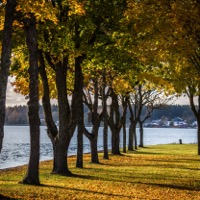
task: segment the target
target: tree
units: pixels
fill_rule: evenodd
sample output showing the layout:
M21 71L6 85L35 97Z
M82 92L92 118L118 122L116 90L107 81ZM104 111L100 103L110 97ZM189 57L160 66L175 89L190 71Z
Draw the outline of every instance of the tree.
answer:
M93 86L88 86L88 90L86 87L84 90L84 101L86 105L87 105L89 109L91 114L92 123L92 127L91 134L85 127L85 133L84 131L85 136L89 139L91 148L91 162L94 163L99 163L98 152L97 139L98 141L98 133L101 121L102 115L102 111L99 111L99 99L99 81L100 80L96 79L92 81L94 82L89 84Z
M77 104L73 107L76 107L76 111L75 109L74 112L77 113L77 119L76 119L78 127L77 144L77 158L76 167L82 168L83 166L83 142L84 124L84 117L83 98L83 78L82 67L81 65L85 58L85 55L82 55L75 58L75 81L73 94L73 98L77 100ZM76 45L77 49L79 44Z
M29 86L29 91L30 91L28 104L29 110L28 112L30 129L30 141L31 143L30 156L27 173L22 182L22 183L29 184L33 184L37 185L40 184L39 177L39 158L40 152L39 154L40 146L40 130L39 125L40 127L39 110L39 104L38 83L38 54L37 39L36 20L33 13L30 13L30 18L26 18L24 19L24 23L26 35L26 41L29 53L29 71L28 69L30 79Z
M41 51L40 54L40 72L42 77L44 94L43 95L43 103L45 112L45 116L46 122L48 126L48 134L52 140L54 152L54 161L53 172L60 174L71 174L68 168L67 159L67 154L70 141L75 129L77 122L76 118L77 108L76 97L78 96L73 93L72 98L72 106L69 105L67 81L66 82L67 73L71 70L70 67L69 55L68 51L71 50L68 44L64 43L64 49L63 46L63 40L59 40L61 35L68 37L61 37L66 41L71 39L70 43L73 43L71 36L69 37L68 26L63 26L63 24L69 23L69 16L73 14L73 12L70 12L71 7L75 6L73 1L70 8L66 5L61 6L61 2L56 2L59 4L55 7L61 10L57 13L58 20L54 18L55 14L51 16L52 12L49 13L51 17L50 20L42 19L46 26L39 26L42 24L38 22L38 27L39 37L38 44ZM47 64L51 67L55 77L55 83L58 96L59 120L59 130L57 133L57 129L52 119L51 112L49 102L49 96L53 97L48 94L48 83L47 79L46 74L48 70L44 68L44 64L47 65ZM18 88L20 92L24 90L23 85L22 88ZM51 6L48 3L47 8ZM54 39L52 40L52 35L53 33ZM51 8L52 10L55 11L55 8ZM41 16L40 13L36 16ZM40 12L44 12L43 11L39 9ZM44 10L46 10L46 6ZM26 91L25 93L30 91Z
M194 94L192 90L192 88L193 87L189 86L188 91L187 93L190 101L190 105L193 112L197 120L197 135L198 151L198 155L200 155L200 106L199 108L200 104L200 95L198 95L198 104L199 105L195 106L194 99Z
M55 146L56 138L58 134L58 130L56 125L53 119L52 113L50 100L51 98L50 91L47 74L45 67L45 60L43 54L41 50L39 50L39 62L40 60L39 72L42 80L43 90L42 103L44 112L45 120L47 128L47 133L49 137L51 140L53 147L53 169L52 171L56 170L55 169Z
M127 139L126 141L127 136L126 131L126 118L127 112L128 102L128 98L130 98L126 95L127 96L121 95L119 95L119 99L120 98L123 110L124 120L122 121L123 125L122 123L123 131L123 153L126 153L126 147L127 147L126 143Z
M111 87L111 91L110 96L112 100L112 102L110 106L110 113L108 114L109 116L109 121L108 119L110 130L111 128L112 136L111 140L112 142L112 153L115 155L119 155L120 153L119 145L120 143L120 131L124 123L122 122L126 119L125 118L126 111L124 110L121 115L120 113L118 100L118 96L112 88Z
M3 30L2 45L2 50L0 66L0 82L1 80L0 89L0 152L1 152L4 134L5 110L6 96L7 82L9 70L11 62L10 63L11 55L12 33L13 28L12 27L14 19L14 16L16 4L16 0L9 0L6 2L5 11L5 17Z
M103 158L105 159L109 159L108 150L108 117L107 106L108 108L107 103L107 99L108 95L106 93L106 71L104 67L102 75L102 107L103 111L102 111L104 127L103 128L103 146L104 154Z
M142 111L142 107L140 106L141 100L141 89L140 91L141 86L140 84L136 90L135 90L136 92L131 94L130 95L128 104L130 115L130 122L129 133L128 150L132 151L136 149L137 149L137 143L136 130L136 126L139 119L140 115ZM138 93L137 94L137 89L138 89Z
M144 110L145 110L145 114L143 114L143 116L141 111L138 121L140 129L139 128L140 136L140 142L139 146L142 147L144 147L144 134L143 125L145 121L149 118L154 110L159 109L166 109L168 106L168 104L171 100L171 104L174 97L170 95L169 97L165 96L164 91L160 91L153 88L151 90L147 85L147 89L144 84L143 86L138 88L140 91L139 90L139 95L141 95L141 99L140 97L141 102L138 102L140 107L141 107L142 111Z

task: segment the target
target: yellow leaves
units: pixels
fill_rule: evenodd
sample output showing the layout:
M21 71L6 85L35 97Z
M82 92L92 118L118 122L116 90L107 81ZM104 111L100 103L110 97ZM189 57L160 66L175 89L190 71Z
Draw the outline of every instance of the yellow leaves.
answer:
M132 88L130 84L127 80L123 79L123 77L117 76L119 77L115 77L112 82L112 85L116 93L120 94L124 94L124 95L132 91Z
M70 9L69 13L69 16L73 15L77 15L75 14L80 15L84 15L85 14L84 5L84 4L79 2L76 0L72 0L68 1L71 11Z
M163 65L162 69L154 70L151 75L143 74L139 79L151 81L159 86L166 88L172 91L173 86L170 80L179 91L184 89L186 84L188 84L190 80L194 81L199 75L197 73L195 64L199 66L199 40L200 24L199 20L200 15L199 10L199 3L191 0L185 1L172 1L170 2L166 0L160 1L153 0L137 1L131 1L131 0L127 2L128 4L128 8L125 13L127 21L132 26L133 38L136 31L137 38L136 47L137 57L140 63L144 65L151 65L156 69L159 64Z
M5 11L3 5L2 7L0 3L0 31L4 29L4 25L5 15Z
M89 84L90 78L89 74L85 74L84 77L83 83L85 87L86 86Z
M156 88L159 92L159 90L164 91L164 90L166 91L166 95L170 94L171 92L171 95L174 91L174 88L172 84L168 81L166 80L162 77L156 76L152 74L148 73L144 73L146 72L142 73L138 75L138 79L142 82L148 82L148 84L146 84L148 87L148 89Z
M23 28L24 25L19 21L15 20L14 19L13 26Z
M27 96L29 93L28 81L27 78L29 77L24 78L26 77L19 77L21 78L17 78L14 82L10 83L12 84L13 87L14 85L14 91L17 93L19 93L25 96Z
M4 19L2 15L0 17L0 30L1 32L4 28Z
M55 23L57 23L57 19L56 14L57 13L56 8L53 7L51 2L50 1L40 0L33 1L19 0L17 5L16 10L21 12L25 14L25 18L26 16L27 18L29 13L34 13L37 21L46 22L44 21L49 20Z

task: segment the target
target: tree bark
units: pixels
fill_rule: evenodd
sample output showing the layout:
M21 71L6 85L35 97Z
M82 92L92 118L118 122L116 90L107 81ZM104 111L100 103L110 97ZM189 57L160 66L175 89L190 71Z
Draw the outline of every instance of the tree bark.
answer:
M140 134L140 142L139 147L144 147L144 133L143 124L139 119L139 123L140 129L139 128Z
M16 4L16 0L7 0L7 3L5 9L5 18L3 34L2 46L2 50L0 66L0 83L1 81L0 88L0 153L1 153L4 135L4 127L5 117L6 99L6 92L8 79L8 75L10 66L11 50L11 46L12 40L11 42L12 36L12 26L14 19L14 15Z
M123 153L126 153L126 121L124 121L123 128Z
M136 128L135 126L134 132L134 136L135 144L134 142L135 146L135 150L137 150L138 149L137 144L137 139Z
M92 114L92 129L90 134L85 128L85 132L84 133L86 137L90 140L91 154L91 162L94 163L99 163L98 152L98 148L97 143L99 127L100 127L101 117L102 115L98 113L98 99L99 97L98 82L97 80L93 80L94 88L94 100L92 104L92 101L90 102L85 101L86 104L90 110L90 111ZM85 98L86 100L86 97Z
M39 70L42 81L43 87L43 93L42 102L45 118L45 120L47 128L47 133L49 137L51 140L53 148L53 167L52 171L56 170L55 169L55 148L56 138L58 134L58 130L56 125L53 120L51 108L50 97L49 87L48 80L45 68L45 64L43 55L41 49L39 52L39 57L40 65Z
M109 159L108 150L108 121L107 104L107 98L105 90L106 90L106 76L105 72L106 74L105 68L103 71L103 76L102 93L102 98L103 114L103 120L104 124L103 131L103 148L104 154L103 158L105 159Z
M130 114L130 120L129 137L128 146L128 150L132 151L137 149L137 143L136 126L138 121L141 113L142 108L141 105L141 95L139 95L139 98L136 94L135 99L136 99L136 103L132 105L130 101L130 99L128 103ZM139 101L137 100L138 98L139 100Z
M123 153L126 153L126 116L127 110L128 100L128 96L123 96L123 94L121 99L122 103L123 109L123 114L124 118L122 122L123 130Z
M199 156L200 154L200 119L198 120L197 121L197 141L198 147L197 152Z
M98 150L98 144L97 146L98 138L96 134L91 141L90 139L91 149L91 162L94 163L99 163Z
M83 168L83 142L84 124L84 120L83 95L83 77L81 65L86 56L83 55L76 58L75 59L75 75L74 94L74 100L76 97L77 101L77 107L76 105L77 113L77 119L76 119L78 126L77 145L77 156L76 167L81 168Z
M76 167L79 168L83 168L83 134L84 130L82 122L80 122L79 124L78 122L78 126L77 141L77 154Z
M71 175L71 173L68 168L67 157L68 150L70 141L71 140L71 136L68 129L69 127L69 122L70 110L67 97L66 75L67 70L68 58L65 58L65 63L63 60L63 63L59 62L55 64L56 80L56 84L58 96L58 100L59 118L59 132L55 145L55 168L53 172L58 174L65 175Z
M116 155L120 155L120 151L119 147L120 141L119 133L120 131L119 130L114 128L115 129L111 129L112 131L112 139L111 137L112 143L112 154Z
M95 92L94 96L94 100L93 109L91 110L92 114L92 129L90 134L85 128L85 136L90 140L91 154L91 162L94 163L99 163L98 146L98 134L101 121L102 113L100 115L98 112L98 86L97 82L95 83L94 84Z
M108 148L108 122L107 117L104 117L104 121L103 134L103 147L104 151L103 149L104 153L103 158L105 159L109 159Z
M111 108L109 119L109 124L112 134L111 140L112 142L112 154L116 155L120 155L120 151L119 146L120 142L120 138L119 134L122 126L122 121L120 119L120 115L118 102L118 98L117 93L116 95L112 89L111 94L112 101Z
M135 132L134 134L136 127L135 129L135 124L133 123L131 123L129 129L129 134L128 149L130 151L134 151L135 149L134 150L135 144L135 136L134 138Z
M197 128L198 126L197 131L197 140L198 148L197 152L199 156L200 154L200 94L198 97L198 108L196 108L194 102L194 98L193 94L188 94L189 99L191 108L196 118L197 122Z
M30 78L29 87L29 100L28 105L29 111L28 111L30 130L30 156L27 173L25 177L22 182L26 184L36 184L36 185L40 184L39 177L39 159L40 151L39 153L40 145L40 132L39 105L38 83L38 55L37 38L36 23L35 18L33 14L30 14L30 18L26 18L24 21L26 36L26 41L29 53L29 70L28 70Z
M123 110L121 115L120 115L118 99L118 95L111 89L111 94L112 102L110 112L109 120L109 124L112 134L112 139L111 137L112 143L112 153L116 155L120 155L120 131L122 127L126 120L125 121L126 117L127 105L128 100L127 96L122 96L121 100L123 105Z

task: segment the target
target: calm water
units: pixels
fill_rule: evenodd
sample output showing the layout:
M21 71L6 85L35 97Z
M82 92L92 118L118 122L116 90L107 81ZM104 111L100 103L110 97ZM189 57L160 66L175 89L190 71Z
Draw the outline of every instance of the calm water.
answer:
M27 126L5 126L5 134L3 147L2 152L0 155L0 169L17 166L27 164L29 159L29 152L30 144L29 127ZM179 139L182 139L183 143L197 143L197 138L196 129L183 129L161 128L144 128L144 145L166 144L173 143L179 143ZM45 160L52 159L52 148L50 140L47 135L45 130L46 128L45 126L41 126L41 150L40 148L41 156L41 160ZM69 151L69 155L76 155L76 132L71 141ZM99 150L103 149L102 126L99 131L99 135L98 146ZM84 137L84 152L90 152L90 147L88 139ZM110 132L108 137L109 143L109 148L111 147L110 142L111 137ZM139 136L138 138L138 144L139 142ZM92 128L88 128L89 130ZM121 142L122 144L122 139Z

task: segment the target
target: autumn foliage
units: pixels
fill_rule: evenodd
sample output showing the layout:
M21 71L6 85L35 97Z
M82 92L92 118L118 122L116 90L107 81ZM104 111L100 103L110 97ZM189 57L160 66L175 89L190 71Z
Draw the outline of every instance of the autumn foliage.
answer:
M90 94L95 96L96 113L92 112L93 122L99 120L99 127L102 119L97 111L97 106L101 103L105 105L104 112L104 123L110 126L112 134L112 150L113 154L120 154L119 147L119 134L121 127L126 125L125 116L128 105L128 98L135 96L135 101L129 101L129 108L135 106L134 113L138 109L136 104L143 98L138 98L138 87L142 89L139 93L152 91L158 94L164 99L171 95L188 94L192 106L195 111L193 100L194 95L200 97L200 81L199 77L200 69L200 25L199 21L200 13L200 2L193 0L163 0L159 1L153 0L104 0L93 1L77 0L50 1L42 0L32 1L18 0L12 11L13 17L9 20L5 20L7 1L3 0L0 4L0 37L5 36L6 27L13 39L12 44L9 38L0 40L0 45L5 47L8 40L10 51L8 55L2 50L2 57L7 62L1 63L1 68L6 67L7 73L1 73L1 83L5 92L0 99L5 108L5 95L8 73L16 78L13 84L15 91L29 98L29 119L32 136L31 142L38 141L31 152L36 150L37 166L34 158L29 160L34 166L28 171L34 173L30 179L35 175L34 170L38 171L39 163L39 118L38 113L39 97L43 100L48 135L53 145L54 152L53 173L72 175L68 169L67 150L76 127L79 127L81 139L84 132L83 115L83 89L89 89ZM41 173L41 179L48 188L40 187L40 193L30 192L24 193L31 188L25 185L23 191L18 190L20 186L15 186L14 191L4 182L3 194L19 198L43 198L63 198L66 191L68 196L72 198L134 198L165 198L167 193L173 199L179 198L186 199L195 195L193 190L199 190L199 179L191 180L193 178L182 173L187 169L187 165L181 156L151 155L127 154L123 157L113 157L108 161L102 161L103 165L90 166L87 162L85 171L73 168L69 169L81 176L69 177L70 181L66 182L65 177L54 176L50 177L44 169L49 169L49 163L44 163ZM59 127L58 129L51 116L50 101L53 97L58 99L59 115ZM195 114L198 124L198 153L200 156L200 109ZM4 114L1 119L0 146L3 142L3 132ZM184 164L172 166L167 164L170 159L173 164L174 160L181 159ZM10 183L15 183L8 175L14 171L8 171L3 178L10 179ZM120 116L119 103L123 104L123 115ZM106 104L111 97L109 113ZM191 159L192 165L188 167L196 173L193 167L193 163ZM150 164L151 173L146 169ZM78 147L83 146L80 139ZM176 173L180 173L179 178L175 177ZM135 130L139 117L135 121ZM9 26L3 24L10 21ZM176 187L185 189L180 191ZM151 103L152 108L156 102ZM31 106L31 100L35 101ZM69 161L73 163L73 158ZM179 183L185 181L183 185ZM17 168L20 172L21 168Z

